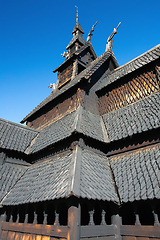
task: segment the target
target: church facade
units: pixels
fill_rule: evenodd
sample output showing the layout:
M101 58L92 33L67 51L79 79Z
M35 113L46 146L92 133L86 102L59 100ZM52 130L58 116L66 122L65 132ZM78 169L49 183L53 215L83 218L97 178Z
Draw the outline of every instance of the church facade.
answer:
M118 29L114 29L107 42L106 51L98 58L91 43L91 37L96 23L90 32L86 42L83 37L84 32L78 20L78 12L77 10L76 23L72 32L73 37L67 47L67 52L63 54L65 61L53 71L57 73L57 85L52 84L52 93L28 114L20 123L26 123L26 126L0 119L0 170L1 174L0 187L0 239L15 240L45 240L66 239L70 240L87 239L114 240L112 239L133 240L160 239L160 91L160 44L120 67L112 50L112 40Z

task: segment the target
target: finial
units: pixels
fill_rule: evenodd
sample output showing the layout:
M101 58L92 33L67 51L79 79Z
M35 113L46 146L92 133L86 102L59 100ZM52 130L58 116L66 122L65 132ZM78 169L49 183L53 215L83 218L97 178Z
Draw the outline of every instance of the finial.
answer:
M94 30L95 25L96 27L97 22L96 20L96 23L93 25L91 30L88 35L87 40L88 41L92 40L91 39L92 34L93 35L92 33Z
M52 92L54 92L56 89L56 84L54 83L52 84L51 82L50 85L47 87L52 88Z
M79 7L75 6L77 8L76 13L76 23L78 23L78 8Z
M112 49L113 45L112 46L113 41L114 40L112 40L115 34L117 34L117 30L119 27L121 23L120 21L118 25L116 28L115 27L112 33L109 37L107 41L106 47L106 51Z
M68 58L69 54L69 53L64 51L64 53L60 55L62 55L64 57Z

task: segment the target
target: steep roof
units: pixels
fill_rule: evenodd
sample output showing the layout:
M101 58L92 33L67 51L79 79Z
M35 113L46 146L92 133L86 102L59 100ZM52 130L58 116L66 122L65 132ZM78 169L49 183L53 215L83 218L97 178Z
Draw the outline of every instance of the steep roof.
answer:
M63 154L52 156L42 162L38 162L29 167L25 174L21 178L6 197L3 202L3 205L15 205L56 199L61 198L67 198L72 195L83 198L105 200L110 201L119 202L114 186L111 173L108 159L104 156L79 147L77 145L76 150L72 151L67 151Z
M27 169L30 164L27 163L27 162L14 158L7 158L6 160L5 158L5 163L1 165L0 166L0 174L1 178L0 183L0 202L2 201L9 192L23 175Z
M81 48L74 52L70 55L69 54L69 58L68 56L63 63L55 69L53 71L54 73L59 70L62 66L65 66L63 65L67 63L65 62L67 62L76 55L77 56L79 56L85 49L89 48L95 59L97 58L97 56L90 41L89 41L85 42L85 43Z
M108 75L104 78L101 79L100 83L97 88L97 92L98 91L102 89L112 83L123 77L128 74L146 65L151 62L152 62L160 57L160 44L149 50L143 54L134 59L127 63L115 69Z
M109 140L109 141L113 141L128 137L133 135L139 133L145 132L149 130L159 128L160 126L160 92L151 95L136 102L126 106L119 109L103 115L102 118L104 122L107 132Z
M2 205L16 205L57 199L60 198L67 198L72 195L84 198L112 201L118 203L128 202L128 201L132 202L136 200L145 200L149 199L160 198L160 188L159 184L160 178L160 149L159 144L148 148L144 148L132 151L126 154L121 154L108 158L102 155L86 149L81 149L78 145L74 151L68 151L47 158L28 167L28 169L3 200Z
M107 137L105 132L104 129L102 118L99 116L83 109L83 107L79 106L78 108L64 116L60 119L54 122L40 131L40 133L36 139L33 145L26 150L26 153L33 153L41 150L53 144L70 136L75 132L82 133L87 136L96 139L100 141L105 142L107 141Z
M132 202L136 200L142 200L151 199L155 198L160 199L160 184L159 186L160 180L160 146L154 146L149 148L139 149L127 154L122 154L118 156L111 157L110 160L111 168L112 168L121 202L128 202L128 201Z
M20 152L24 152L27 147L29 146L31 141L36 137L39 132L39 131L29 128L25 126L8 121L0 118L0 148L18 151Z
M118 65L117 61L112 51L107 51L93 61L92 61L90 65L79 74L71 81L59 90L57 88L57 91L53 92L43 101L27 115L21 122L22 123L26 122L25 121L39 110L45 106L56 98L63 94L65 92L70 89L77 84L83 79L88 79L91 75L95 73L98 68L110 57L112 57L112 58L115 63L117 67Z

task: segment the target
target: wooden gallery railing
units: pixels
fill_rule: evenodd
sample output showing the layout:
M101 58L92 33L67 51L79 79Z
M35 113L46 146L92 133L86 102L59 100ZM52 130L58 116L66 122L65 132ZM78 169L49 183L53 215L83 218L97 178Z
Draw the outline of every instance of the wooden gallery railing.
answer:
M160 239L160 225L157 214L154 213L154 226L142 226L139 220L138 214L136 214L136 220L135 225L122 225L121 217L117 214L112 216L111 221L111 225L107 225L105 221L105 213L106 212L102 211L101 220L101 225L95 225L93 218L94 211L89 211L89 225L84 226L80 226L79 230L80 232L78 239L85 239L89 238L92 240L102 237L101 239L111 240L115 239L122 240L128 240L132 239L136 240L140 239L147 240L152 239L152 240L156 239ZM59 217L56 212L56 216L55 220L54 225L47 225L47 214L44 214L44 219L43 224L37 224L37 217L35 213L33 224L30 224L26 222L27 217L25 217L24 223L13 222L6 222L6 214L1 215L0 222L0 239L3 240L47 240L53 240L57 239L64 240L66 239L75 240L75 238L69 237L68 232L71 225L65 226L59 226ZM12 221L12 216L10 220Z
M31 224L27 223L26 219L28 214L27 213L25 219L24 223L18 223L18 221L15 222L17 223L12 222L12 217L9 222L6 222L6 216L7 215L3 214L0 219L0 239L3 240L32 240L42 240L59 239L64 240L62 239L67 239L67 226L60 226L58 220L58 214L56 214L56 217L54 225L46 225L47 221L47 214L45 214L43 224L37 224L37 217L35 213L34 218L33 224Z

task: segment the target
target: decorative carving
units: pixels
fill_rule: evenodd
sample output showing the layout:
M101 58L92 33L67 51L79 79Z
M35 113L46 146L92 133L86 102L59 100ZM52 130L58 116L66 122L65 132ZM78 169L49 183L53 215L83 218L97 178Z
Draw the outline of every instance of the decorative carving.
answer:
M138 213L135 213L136 220L135 221L135 225L141 226L140 225L142 224L140 222Z
M25 214L25 218L24 222L25 224L28 223L28 213Z
M64 57L68 58L69 57L69 53L64 51L64 53L60 55L62 55Z
M55 220L54 225L59 225L59 215L56 211L55 209Z
M156 211L152 211L154 218L154 226L160 226L159 220L158 219L158 215L154 212Z
M106 213L103 209L102 211L102 218L101 225L106 225L105 219L105 215Z
M43 224L46 225L47 225L47 213L44 212L44 217Z
M52 88L52 91L53 93L56 89L56 84L54 83L49 83L51 84L47 87Z
M34 219L33 224L37 224L37 214L35 210L34 212Z
M94 214L94 210L90 211L89 210L90 222L89 220L89 225L94 225L93 214Z
M119 27L121 23L120 21L118 25L116 28L115 27L112 33L108 38L106 46L106 51L109 50L111 50L113 46L112 47L113 43L112 45L113 41L114 40L112 40L115 34L117 34L117 30Z
M97 25L97 20L96 23L93 25L91 30L88 35L87 40L87 41L91 41L91 36L93 35L92 32L93 32L96 25Z

